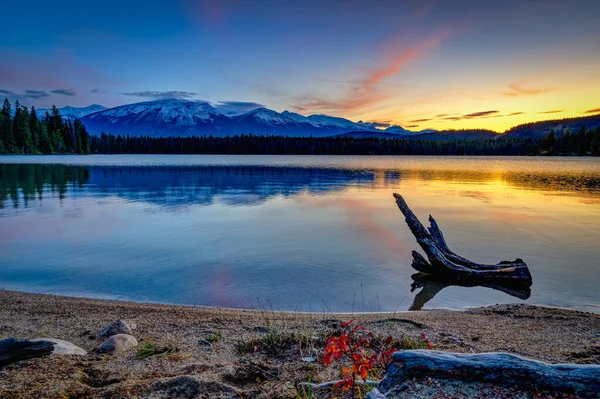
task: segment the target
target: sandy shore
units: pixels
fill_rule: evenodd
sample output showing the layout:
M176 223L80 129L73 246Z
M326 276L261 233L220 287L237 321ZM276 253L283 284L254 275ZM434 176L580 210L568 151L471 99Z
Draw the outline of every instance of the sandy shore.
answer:
M163 397L170 380L179 376L192 376L209 398L228 397L307 397L297 393L297 383L304 381L318 382L338 379L339 367L326 367L319 363L327 337L335 333L340 321L348 319L349 315L266 312L145 304L0 291L0 339L50 337L69 341L91 352L86 356L53 356L19 362L0 369L0 398L52 397ZM387 337L415 339L424 333L439 350L466 352L504 351L549 362L572 363L600 363L600 315L564 309L521 305L498 305L457 311L443 310L353 315L380 339ZM97 337L102 328L119 318L137 324L133 334L141 342L150 340L159 346L177 347L179 351L171 356L151 357L140 360L135 359L136 350L113 356L92 352L103 340ZM311 397L332 397L333 393L322 393ZM535 397L535 393L521 393L522 397Z

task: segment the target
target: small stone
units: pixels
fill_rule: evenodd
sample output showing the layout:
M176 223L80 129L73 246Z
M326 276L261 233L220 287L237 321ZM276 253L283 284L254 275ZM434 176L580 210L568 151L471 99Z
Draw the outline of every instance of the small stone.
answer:
M301 359L303 362L312 363L316 361L317 360L313 357L302 357Z
M386 399L386 398L377 388L373 388L365 397L365 399Z
M112 336L99 346L99 350L102 352L105 352L112 355L124 352L138 346L136 338L131 335L127 334L117 334Z
M54 348L52 354L57 355L76 355L83 356L87 354L87 353L84 349L69 342L63 340L52 338L37 338L30 340L33 342L45 341L54 343Z
M120 319L105 327L99 335L99 337L108 337L119 334L132 334L132 330L136 326L131 326L125 322Z

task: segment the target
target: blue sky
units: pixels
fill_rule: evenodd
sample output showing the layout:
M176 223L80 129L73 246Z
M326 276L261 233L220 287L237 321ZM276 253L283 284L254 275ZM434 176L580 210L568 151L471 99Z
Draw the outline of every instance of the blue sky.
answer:
M5 2L2 6L0 45L0 95L36 107L100 104L110 107L128 103L170 97L210 101L235 101L238 107L263 105L281 112L286 109L306 114L325 113L352 119L423 128L489 127L498 130L530 120L583 115L600 107L600 73L600 1L510 0L498 2L464 0L410 1L195 1L189 0L167 1L108 0L100 2L58 1Z

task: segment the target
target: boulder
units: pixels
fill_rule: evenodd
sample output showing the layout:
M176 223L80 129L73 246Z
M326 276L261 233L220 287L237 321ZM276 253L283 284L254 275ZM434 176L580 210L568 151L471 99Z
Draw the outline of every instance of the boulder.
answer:
M36 338L29 341L36 342L52 342L54 348L51 354L58 355L76 355L83 356L87 354L87 353L84 349L69 342L63 340L52 338Z
M135 327L135 325L131 325L119 319L107 326L100 332L99 337L108 337L119 334L127 334L131 335L132 331Z
M109 338L98 347L99 351L107 353L112 355L121 353L129 350L133 348L138 346L138 342L134 336L127 334L116 334Z

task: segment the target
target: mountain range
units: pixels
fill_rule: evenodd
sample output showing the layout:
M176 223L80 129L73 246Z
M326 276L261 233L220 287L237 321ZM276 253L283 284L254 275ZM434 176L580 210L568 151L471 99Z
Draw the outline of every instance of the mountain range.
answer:
M380 133L381 131L368 124L361 122L354 122L347 119L325 115L314 115L306 116L289 111L279 112L266 108L257 108L241 114L226 114L208 103L204 102L174 99L166 99L131 104L90 112L80 117L90 133L97 134L103 132L117 134L129 134L133 136L147 135L155 137L208 135L221 136L249 133L267 135L300 136L332 136L352 132L365 132ZM395 135L412 135L422 133L406 130L398 126L392 126L389 132Z
M99 112L107 109L108 108L101 105L96 104L92 104L92 105L80 108L76 107L66 106L58 109L61 115L65 119L69 119L73 120L78 118L80 119L83 117L92 113ZM47 108L40 108L35 110L38 117L43 117L46 112L51 113L53 109Z
M166 137L171 136L201 136L205 135L222 136L250 133L258 135L274 135L308 137L349 136L360 138L403 138L417 136L422 140L488 139L498 137L527 138L542 138L553 129L558 137L568 130L577 131L583 126L590 128L600 127L600 115L567 119L536 122L517 126L508 130L503 134L483 129L454 130L438 131L433 130L411 131L398 126L391 126L384 130L377 129L370 124L326 115L314 115L306 116L288 111L279 112L266 108L257 108L244 113L225 113L207 102L172 99L166 99L136 103L109 108L96 104L81 108L68 107L58 108L62 116L69 119L79 118L91 134L109 133L136 136ZM37 112L41 117L47 110L38 108Z

